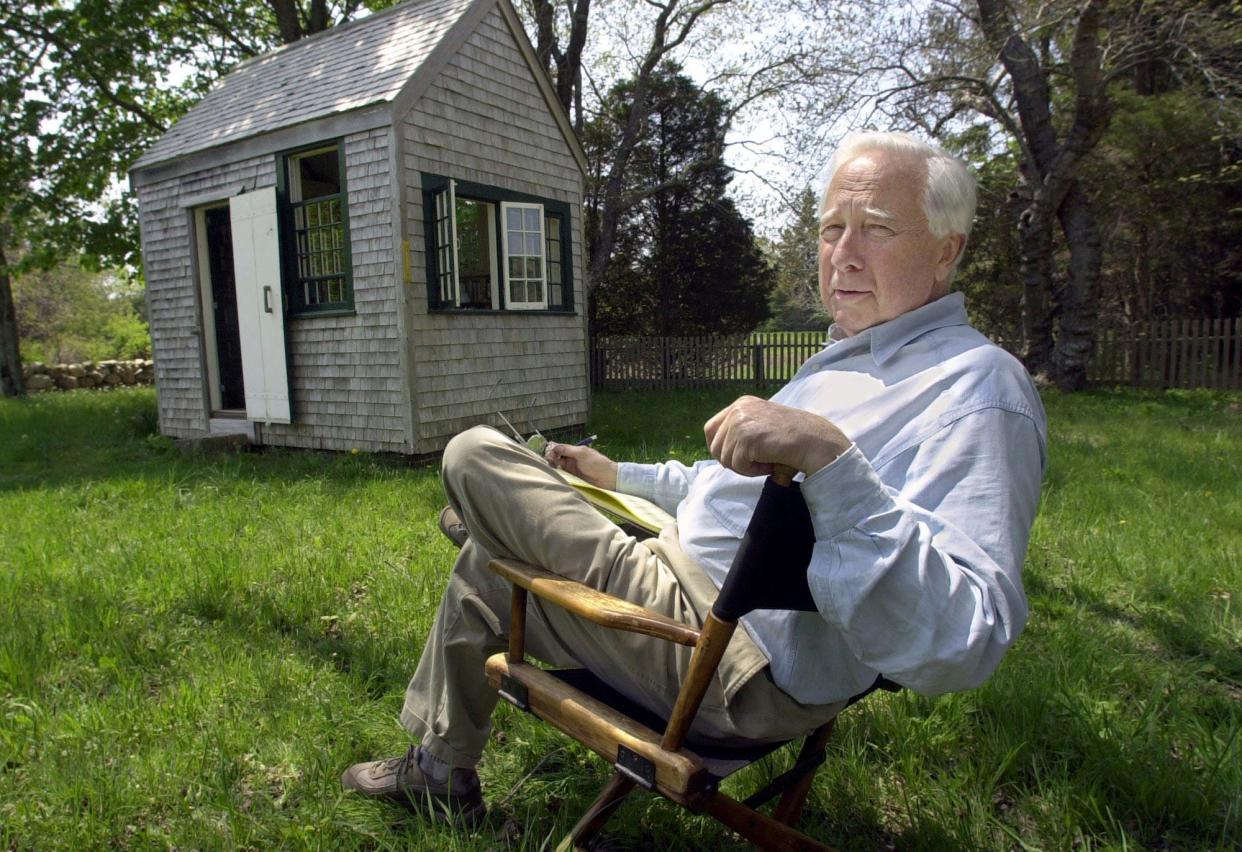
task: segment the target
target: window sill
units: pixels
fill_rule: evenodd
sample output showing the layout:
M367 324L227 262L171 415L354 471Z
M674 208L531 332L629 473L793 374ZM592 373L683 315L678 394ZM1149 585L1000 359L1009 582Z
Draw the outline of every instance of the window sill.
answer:
M291 319L310 319L328 317L356 316L356 310L352 308L341 308L339 309L308 311L290 312L287 316Z
M428 313L432 315L466 315L470 316L489 315L532 316L557 316L562 317L579 315L572 309L487 309L430 307Z

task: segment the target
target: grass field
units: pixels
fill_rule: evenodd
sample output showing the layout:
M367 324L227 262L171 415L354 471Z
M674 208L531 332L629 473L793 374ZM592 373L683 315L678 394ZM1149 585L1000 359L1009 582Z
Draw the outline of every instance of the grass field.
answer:
M480 769L493 817L475 834L458 835L339 791L339 771L353 761L398 753L407 744L395 718L454 552L434 527L441 498L435 470L362 455L272 452L215 457L185 457L155 433L154 394L146 389L48 395L0 404L0 849L291 848L541 849L558 840L607 776L600 762L506 706L498 710L495 741ZM1052 458L1025 574L1033 619L995 678L975 692L929 700L908 693L875 696L842 716L835 748L814 789L804 828L844 848L1215 849L1242 845L1242 540L1242 394L1117 392L1048 397ZM639 460L702 457L700 424L728 398L718 392L597 396L592 426L605 453ZM609 848L736 848L735 838L650 796L636 795L610 825ZM791 759L783 754L741 780L752 783Z

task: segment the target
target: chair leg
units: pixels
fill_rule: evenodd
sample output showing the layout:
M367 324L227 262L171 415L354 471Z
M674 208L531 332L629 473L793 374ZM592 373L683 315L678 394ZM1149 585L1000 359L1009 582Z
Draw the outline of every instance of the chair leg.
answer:
M798 820L815 777L819 765L818 761L805 772L803 776L786 789L773 812L774 819L791 826ZM835 722L834 718L818 728L807 737L799 754L798 761L808 760L824 751L828 742L831 737Z
M818 852L831 852L832 848L800 832L788 825L755 810L717 791L710 794L699 805L712 816L766 852L802 852L809 849Z
M568 852L572 850L585 849L587 844L602 828L616 808L634 787L636 782L617 772L610 780L570 832L557 847L557 852Z

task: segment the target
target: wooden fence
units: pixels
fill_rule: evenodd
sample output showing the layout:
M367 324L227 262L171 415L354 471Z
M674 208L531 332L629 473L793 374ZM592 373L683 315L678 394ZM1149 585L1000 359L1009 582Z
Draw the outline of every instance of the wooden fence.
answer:
M1094 385L1127 385L1140 387L1242 389L1242 319L1167 320L1137 323L1126 329L1104 329L1097 335L1096 348L1088 367L1088 382Z
M755 385L786 381L793 376L803 361L823 347L827 332L758 332L749 335L670 337L604 336L595 338L591 355L591 374L593 387L624 388L662 388L702 387L729 383Z
M743 336L656 337L602 336L595 339L591 354L591 380L595 388L682 388L730 384L760 386L787 381L803 361L824 346L827 332L760 332ZM1088 382L1093 385L1126 385L1146 387L1242 389L1242 320L1237 319L1175 320L1136 323L1125 329L1101 329L1088 370Z

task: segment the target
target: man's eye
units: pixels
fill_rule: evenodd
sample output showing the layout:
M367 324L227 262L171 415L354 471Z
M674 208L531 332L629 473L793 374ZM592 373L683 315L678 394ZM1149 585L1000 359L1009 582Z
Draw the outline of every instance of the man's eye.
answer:
M821 239L828 241L839 239L843 231L843 227L839 225L827 225L822 228L820 233Z
M865 226L865 230L872 235L881 236L891 236L896 232L889 226L877 223L871 223L866 225Z

